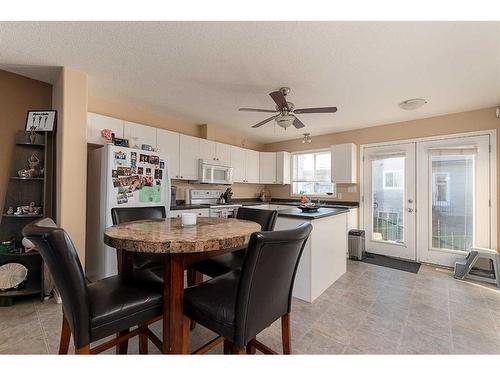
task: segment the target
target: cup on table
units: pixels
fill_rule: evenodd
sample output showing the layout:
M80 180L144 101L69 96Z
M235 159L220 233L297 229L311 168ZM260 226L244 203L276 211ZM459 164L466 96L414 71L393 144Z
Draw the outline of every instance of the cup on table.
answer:
M197 215L194 213L182 213L181 216L181 225L184 226L191 226L196 225L197 219Z

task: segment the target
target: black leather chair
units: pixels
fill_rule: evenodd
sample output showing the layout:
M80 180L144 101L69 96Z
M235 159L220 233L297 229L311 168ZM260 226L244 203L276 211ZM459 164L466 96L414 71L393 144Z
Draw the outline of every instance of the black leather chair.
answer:
M190 266L190 271L193 270L211 277L215 277L236 269L241 268L245 255L245 249L240 250L214 257ZM236 218L239 219L252 221L261 225L261 231L273 231L274 229L278 213L276 210L267 210L244 207L239 207ZM200 280L197 276L193 281L193 275L188 275L188 286L194 285Z
M166 219L166 211L164 206L152 206L150 207L126 207L112 208L111 213L113 225L139 220L156 219ZM133 260L134 270L149 268L161 267L162 261L160 257L153 254L146 254L136 253Z
M150 276L151 271L147 269L135 272L128 276L113 276L91 283L86 282L83 270L73 243L67 233L56 225L51 219L45 218L25 226L22 232L24 236L34 243L47 265L62 298L63 308L63 323L59 350L59 354L67 354L72 333L77 354L95 354L127 341L134 336L139 335L139 353L147 353L148 337L155 336L148 328L148 324L161 318L162 314L162 284L154 281ZM90 344L103 338L138 325L137 328L91 349Z
M224 353L242 353L246 347L247 353L255 353L255 349L268 353L276 353L254 337L278 319L282 318L282 331L283 353L291 354L290 318L292 291L297 268L306 242L313 227L307 222L294 229L270 232L257 232L252 234L246 252L242 267L185 290L184 311L186 316L220 335L220 336L199 349L194 353L203 353L224 340Z

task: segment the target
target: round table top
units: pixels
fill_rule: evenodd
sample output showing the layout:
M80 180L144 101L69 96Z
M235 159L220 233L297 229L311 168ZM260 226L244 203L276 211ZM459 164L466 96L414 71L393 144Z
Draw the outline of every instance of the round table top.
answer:
M104 233L104 241L108 246L129 251L148 253L191 253L213 251L241 247L248 243L251 234L261 230L261 226L257 223L250 221L234 219L198 217L196 226L182 227L180 218L174 218L151 220L144 220L125 223L107 228Z

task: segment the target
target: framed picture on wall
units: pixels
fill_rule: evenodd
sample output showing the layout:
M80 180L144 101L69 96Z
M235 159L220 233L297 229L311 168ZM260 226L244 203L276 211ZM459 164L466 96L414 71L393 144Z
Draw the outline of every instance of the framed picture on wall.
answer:
M57 111L55 110L40 110L36 111L28 111L27 115L26 126L25 131L43 132L44 131L49 132L54 131Z

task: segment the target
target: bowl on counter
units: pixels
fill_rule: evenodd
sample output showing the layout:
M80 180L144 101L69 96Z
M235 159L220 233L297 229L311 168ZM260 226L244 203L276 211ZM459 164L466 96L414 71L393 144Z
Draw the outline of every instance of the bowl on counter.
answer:
M309 213L317 212L319 210L319 206L318 206L314 204L308 204L304 205L299 205L298 207L302 212Z

